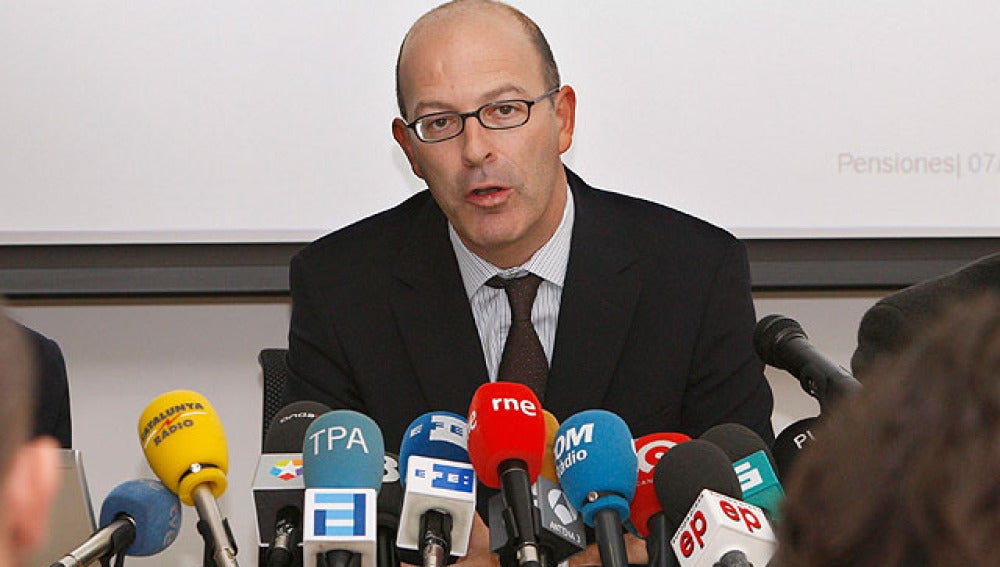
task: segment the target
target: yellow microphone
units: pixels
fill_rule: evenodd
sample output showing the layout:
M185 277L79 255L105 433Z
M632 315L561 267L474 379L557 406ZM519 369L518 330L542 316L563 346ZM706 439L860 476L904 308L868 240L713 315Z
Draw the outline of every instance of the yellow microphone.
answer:
M540 474L554 483L558 483L558 476L556 471L553 450L556 435L560 425L558 421L553 414L546 410L543 410L543 414L545 427L545 446Z
M208 526L211 540L205 540L214 547L213 557L219 567L236 567L236 549L215 500L225 492L227 486L228 452L224 430L218 415L206 398L197 392L186 390L174 390L160 395L149 404L141 414L138 425L140 443L151 468L165 486L176 494L184 504L195 506L202 521Z

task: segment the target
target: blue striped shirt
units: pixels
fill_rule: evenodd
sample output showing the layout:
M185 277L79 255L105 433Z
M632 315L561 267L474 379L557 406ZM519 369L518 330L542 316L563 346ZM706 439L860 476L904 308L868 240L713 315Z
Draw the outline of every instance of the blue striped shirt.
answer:
M496 381L503 349L511 322L511 314L505 291L485 285L486 281L496 275L506 278L517 277L530 272L543 278L532 309L532 321L540 340L550 366L552 358L562 292L569 256L572 231L575 216L572 192L567 189L567 197L562 219L553 236L523 265L503 270L496 267L469 250L449 222L449 234L481 341L490 380Z

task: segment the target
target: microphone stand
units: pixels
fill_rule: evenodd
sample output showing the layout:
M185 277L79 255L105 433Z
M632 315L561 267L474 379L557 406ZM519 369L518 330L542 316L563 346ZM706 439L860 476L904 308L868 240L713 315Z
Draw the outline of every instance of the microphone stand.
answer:
M649 567L679 567L679 563L669 543L669 537L670 531L664 514L660 512L650 517L647 523L649 529L649 533L646 539L646 545Z
M198 532L202 535L204 543L203 567L239 567L236 559L237 547L227 519L222 518L210 488L204 484L195 487L191 494L200 519L197 525Z

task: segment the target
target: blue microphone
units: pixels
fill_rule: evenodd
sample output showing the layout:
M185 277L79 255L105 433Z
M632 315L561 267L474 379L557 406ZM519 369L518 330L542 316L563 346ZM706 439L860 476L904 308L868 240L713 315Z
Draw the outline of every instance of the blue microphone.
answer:
M303 472L305 491L303 547L304 567L315 567L321 561L327 566L346 567L360 558L361 567L375 567L377 494L383 479L385 464L384 442L380 429L374 421L360 413L348 410L337 410L326 413L312 421L306 431L303 443Z
M468 455L468 428L466 420L462 416L449 412L439 411L426 413L413 421L404 435L400 449L400 476L405 490L397 539L398 548L419 551L422 564L426 567L442 567L448 563L450 556L464 556L467 552L476 505L476 477Z
M77 567L121 554L129 556L150 556L162 551L176 540L181 524L182 517L179 498L159 481L148 479L138 479L121 483L110 491L102 504L100 515L101 529L51 567Z
M608 567L626 567L628 562L621 530L622 519L629 517L629 506L636 489L638 466L632 435L627 425L619 416L604 410L588 410L573 415L560 425L554 444L554 455L557 473L564 492L570 503L582 512L585 524L594 527L603 566Z

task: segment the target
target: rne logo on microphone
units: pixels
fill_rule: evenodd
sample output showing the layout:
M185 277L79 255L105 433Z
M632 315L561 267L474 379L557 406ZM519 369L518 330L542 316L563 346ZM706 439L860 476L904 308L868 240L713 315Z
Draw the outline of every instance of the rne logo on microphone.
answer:
M319 455L324 437L325 439L325 451L330 452L334 450L337 441L346 440L344 446L344 450L350 450L356 446L360 446L364 453L370 453L362 431L357 427L351 427L349 432L345 426L333 426L325 429L318 430L307 438L313 442L313 455Z
M535 403L531 400L512 398L491 398L491 407L494 412L507 411L513 411L522 413L530 417L534 417L538 416L538 409Z

